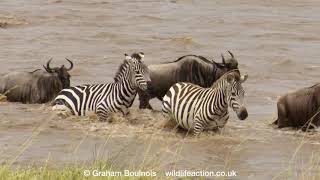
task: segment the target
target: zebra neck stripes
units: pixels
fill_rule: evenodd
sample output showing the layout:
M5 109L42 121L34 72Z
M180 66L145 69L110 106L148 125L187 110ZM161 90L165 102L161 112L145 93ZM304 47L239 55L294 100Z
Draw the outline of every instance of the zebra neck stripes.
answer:
M119 100L122 101L127 108L131 106L137 93L136 87L135 87L134 83L131 82L133 81L126 81L125 79L127 78L124 78L119 82L115 83L115 87L114 88L116 89L115 92L118 92ZM132 73L130 73L129 77L127 77L128 79L132 79Z
M115 82L115 87L119 93L119 97L125 102L127 107L130 107L134 98L135 97L137 92L136 90L136 86L134 82L134 75L131 70L129 64L126 64L118 76L118 81Z

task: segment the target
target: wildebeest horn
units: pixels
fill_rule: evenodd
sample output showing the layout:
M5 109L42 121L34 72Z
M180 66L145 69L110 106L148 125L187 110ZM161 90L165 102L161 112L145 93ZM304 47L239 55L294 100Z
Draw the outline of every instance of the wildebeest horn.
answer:
M242 83L246 81L248 77L248 74L243 74L245 75L241 76L240 81Z
M222 59L222 63L225 64L226 64L225 59L222 53L221 55Z
M44 69L48 72L52 72L52 69L50 67L50 63L52 60L52 58L50 58L47 63L45 67L43 64Z
M66 71L70 71L73 67L73 62L70 60L66 58L66 60L70 63L70 67L66 69L68 70Z
M234 58L234 55L230 52L232 51L228 51L228 53L232 56L230 57Z

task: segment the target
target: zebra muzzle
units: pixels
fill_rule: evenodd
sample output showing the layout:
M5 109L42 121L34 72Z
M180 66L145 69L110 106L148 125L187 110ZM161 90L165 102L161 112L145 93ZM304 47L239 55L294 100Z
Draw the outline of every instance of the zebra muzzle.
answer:
M244 120L248 117L248 113L245 107L239 107L241 108L237 111L237 115L240 120Z

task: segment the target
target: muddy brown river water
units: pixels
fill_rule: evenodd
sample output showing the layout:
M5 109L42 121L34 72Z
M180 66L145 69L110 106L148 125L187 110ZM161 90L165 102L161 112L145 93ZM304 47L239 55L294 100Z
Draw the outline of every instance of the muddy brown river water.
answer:
M146 170L154 169L160 172L175 169L204 170L234 170L238 172L238 176L231 179L301 179L320 178L319 158L320 136L318 132L304 134L290 129L281 130L275 129L269 125L276 118L276 99L283 94L319 82L320 33L320 1L276 0L265 1L253 0L244 1L236 0L222 1L206 0L118 1L90 0L86 1L74 0L0 0L0 73L16 70L29 71L40 67L52 56L56 65L66 63L64 57L74 59L75 66L72 72L72 85L111 82L125 52L144 51L146 64L153 64L170 61L187 54L195 54L221 61L220 54L230 50L234 53L239 62L241 71L249 73L249 79L244 85L249 118L240 122L233 114L225 128L217 133L204 133L199 139L187 136L169 126L160 113L160 102L152 99L152 104L158 111L138 110L136 101L128 117L115 115L112 123L97 122L94 116L80 118L63 116L51 111L49 105L28 105L4 102L0 103L0 163L13 162L17 165L43 164L48 162L53 167L102 159L107 159L120 168L144 166Z

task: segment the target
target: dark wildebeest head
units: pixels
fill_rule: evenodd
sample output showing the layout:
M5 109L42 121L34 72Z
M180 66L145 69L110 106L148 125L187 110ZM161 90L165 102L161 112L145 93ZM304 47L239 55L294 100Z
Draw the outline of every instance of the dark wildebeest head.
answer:
M66 60L70 63L70 67L68 68L67 68L63 65L59 67L55 67L51 68L50 65L51 60L52 62L52 57L47 63L45 67L43 64L44 69L49 73L56 73L62 84L62 87L65 88L69 87L70 85L70 75L68 71L70 71L73 67L73 62L70 60L66 58Z
M227 67L227 69L231 70L233 69L237 69L238 67L238 62L235 58L232 52L230 51L227 52L230 54L231 58L230 58L226 60L224 56L222 55L224 54L221 54L222 60L222 64Z

